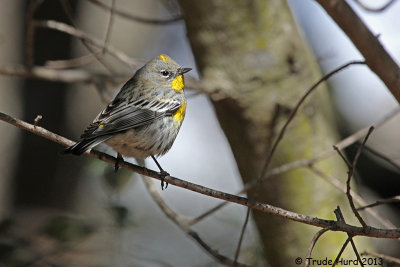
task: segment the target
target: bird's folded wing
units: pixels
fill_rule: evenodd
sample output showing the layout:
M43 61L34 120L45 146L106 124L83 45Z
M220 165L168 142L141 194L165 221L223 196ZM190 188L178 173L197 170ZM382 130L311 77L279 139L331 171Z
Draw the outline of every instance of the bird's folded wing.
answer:
M166 101L160 100L155 101L137 100L130 104L114 101L106 107L88 127L81 136L82 139L92 138L105 135L109 135L148 124L152 123L153 121L163 117L173 115L180 106L180 101L170 100Z

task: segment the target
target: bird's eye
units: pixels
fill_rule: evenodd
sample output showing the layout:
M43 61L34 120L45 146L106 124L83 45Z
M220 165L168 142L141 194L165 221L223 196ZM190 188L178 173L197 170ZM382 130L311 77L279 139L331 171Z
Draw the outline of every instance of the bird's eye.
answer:
M161 75L165 78L166 78L170 77L171 73L169 71L163 70L162 72L161 70Z

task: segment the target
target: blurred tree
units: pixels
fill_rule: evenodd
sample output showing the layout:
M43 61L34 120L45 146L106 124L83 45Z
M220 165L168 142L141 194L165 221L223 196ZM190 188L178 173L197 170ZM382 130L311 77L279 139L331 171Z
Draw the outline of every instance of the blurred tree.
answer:
M180 0L185 18L189 39L201 74L202 86L212 94L220 96L212 99L221 125L230 143L244 183L257 179L266 160L276 133L287 119L287 113L299 100L301 96L317 79L319 73L310 55L298 34L285 1L276 0L230 1L212 1ZM333 210L345 200L345 195L306 170L296 170L268 180L248 193L249 198L279 206L302 213L320 217L334 219ZM329 100L325 91L320 89L307 102L294 119L274 157L273 164L280 164L303 158L310 158L337 141L337 132L331 120ZM252 212L263 242L268 261L273 266L290 266L296 257L306 255L308 246L315 229L271 216L260 212ZM315 254L334 258L341 245L340 238L346 238L343 234L328 233L318 245ZM345 178L347 173L344 164L337 158L323 161L317 165L325 172L335 176ZM346 212L346 219L353 217L352 213ZM368 245L364 243L359 250Z
M22 206L67 207L77 178L73 173L78 170L69 163L63 160L64 167L60 168L59 162L61 158L56 156L60 151L60 146L26 132L22 132L17 162L24 162L24 167L16 166L16 173L14 183L14 202L16 206ZM31 123L37 115L44 115L39 124L56 132L66 133L65 118L65 97L67 84L30 79L25 79L22 84L23 118ZM33 64L42 66L46 60L70 58L70 51L71 37L62 33L44 29L35 29L33 48ZM67 18L60 1L25 1L26 14L32 11L33 18L38 20L51 19L66 22ZM68 1L74 9L77 1ZM57 172L58 168L64 171ZM68 179L65 178L68 173Z

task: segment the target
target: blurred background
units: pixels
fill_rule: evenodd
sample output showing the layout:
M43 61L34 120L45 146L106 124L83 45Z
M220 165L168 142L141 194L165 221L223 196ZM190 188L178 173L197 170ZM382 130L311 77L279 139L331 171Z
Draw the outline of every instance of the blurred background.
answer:
M316 2L311 0L297 1L245 1L229 5L220 1L149 0L145 1L49 0L16 1L0 0L0 111L31 123L41 114L39 126L75 141L84 129L112 98L127 79L145 62L162 53L168 54L182 66L194 69L186 76L188 104L185 120L173 148L158 161L171 175L200 185L235 194L241 190L244 184L258 177L277 132L302 94L324 74L349 61L362 58L353 45ZM60 155L61 146L5 123L0 123L0 266L222 266L166 216L153 200L140 176L122 169L114 173L113 166L86 156L77 157ZM272 163L273 167L304 158L311 158L330 148L342 138L380 121L388 114L398 108L398 104L377 76L364 66L356 66L337 74L306 103L291 127ZM349 223L355 223L344 194L309 170L304 168L271 179L249 193L249 197L307 215L335 219L333 211L340 204ZM239 261L253 266L292 266L296 256L304 257L316 228L286 222L266 214L251 213L240 250ZM400 116L397 115L373 133L359 161L354 188L368 203L400 195ZM203 240L221 254L234 259L247 209L241 206L230 204L191 226ZM382 12L370 12L355 1L348 1L395 59L400 60L400 40L397 29L400 4L396 2ZM218 205L221 201L172 186L162 192L156 180L157 190L172 209L185 218L196 217ZM32 22L52 20L73 26L112 49L125 54L131 59L124 61L115 56L60 30L48 29ZM70 78L83 73L93 75L91 80L74 82L29 78L29 72L38 70L37 66L56 71L72 70ZM336 256L347 236L334 233L322 238L313 255L323 258ZM360 239L360 251L383 252L400 258L398 241ZM347 177L345 165L334 155L317 166L343 183ZM399 224L399 205L391 204L375 208L384 219ZM370 214L365 212L368 222L377 227L384 227ZM345 151L351 160L359 144L355 143ZM100 145L99 150L115 155L110 148ZM154 163L146 160L147 168L158 170ZM373 0L361 2L368 6L378 5Z

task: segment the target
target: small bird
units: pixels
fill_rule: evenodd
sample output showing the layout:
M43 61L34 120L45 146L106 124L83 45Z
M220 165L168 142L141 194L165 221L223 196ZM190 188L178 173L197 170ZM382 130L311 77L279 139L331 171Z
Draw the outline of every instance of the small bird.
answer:
M162 169L155 157L166 154L173 144L183 121L186 109L186 99L184 93L184 74L191 70L191 68L183 68L167 55L162 54L150 61L137 71L131 79L127 81L116 96L85 130L77 143L64 150L65 154L79 155L99 144L104 143L112 147L117 153L117 161L114 167L117 172L119 160L123 160L122 156L144 159L151 156L160 170L163 178L169 174ZM164 189L164 179L161 179L161 188Z

